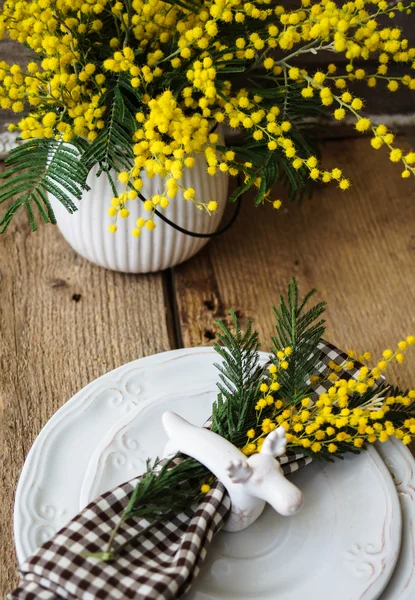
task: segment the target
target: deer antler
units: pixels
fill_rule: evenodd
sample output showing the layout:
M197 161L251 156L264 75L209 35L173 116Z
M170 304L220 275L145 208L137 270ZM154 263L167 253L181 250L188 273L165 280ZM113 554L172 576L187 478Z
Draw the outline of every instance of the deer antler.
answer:
M275 458L281 456L285 453L286 449L287 440L286 439L286 431L284 427L281 426L271 432L265 439L262 446L260 453L273 456Z
M233 460L235 461L230 461L226 467L227 474L233 483L242 483L248 480L252 476L253 472L252 468L247 461L239 460Z

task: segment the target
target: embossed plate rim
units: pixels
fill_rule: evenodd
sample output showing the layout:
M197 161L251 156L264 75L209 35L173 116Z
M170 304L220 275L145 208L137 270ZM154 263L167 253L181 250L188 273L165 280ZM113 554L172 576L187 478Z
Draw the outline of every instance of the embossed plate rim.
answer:
M401 548L396 567L393 574L379 600L412 600L415 596L415 459L409 449L396 439L392 437L387 443L377 443L377 450L384 461L394 480L401 506L402 522L402 531ZM390 459L397 456L398 464L389 464ZM399 467L403 469L399 474Z

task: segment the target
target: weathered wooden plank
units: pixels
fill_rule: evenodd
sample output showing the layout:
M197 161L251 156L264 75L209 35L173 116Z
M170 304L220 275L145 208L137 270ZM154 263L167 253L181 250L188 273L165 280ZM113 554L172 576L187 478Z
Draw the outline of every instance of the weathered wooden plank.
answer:
M12 530L12 510L15 487L24 459L40 429L54 412L78 390L95 378L120 365L136 358L170 349L174 345L167 328L168 308L165 303L162 274L135 276L110 272L88 263L73 253L54 226L42 226L37 233L31 234L26 223L25 215L21 215L0 239L0 395L3 428L3 465L0 469L2 475L0 529L1 582L0 598L4 598L16 580L16 567Z
M231 307L235 308L243 319L252 318L266 349L275 324L271 307L285 289L291 275L295 275L303 292L312 287L319 288L318 298L329 301L327 315L328 327L327 338L342 348L357 346L359 350L371 350L376 353L398 341L401 336L415 331L414 291L415 287L415 187L413 179L401 180L400 168L389 161L386 152L373 152L365 138L327 143L323 154L325 164L330 167L340 164L352 180L352 187L346 194L332 185L316 190L314 198L300 206L284 204L278 213L266 206L255 209L250 199L246 197L240 218L231 230L219 239L214 240L194 259L174 269L173 277L178 317L184 345L189 346L210 343L215 334L215 318L226 318ZM396 370L400 381L412 386L415 356L412 352L411 362Z

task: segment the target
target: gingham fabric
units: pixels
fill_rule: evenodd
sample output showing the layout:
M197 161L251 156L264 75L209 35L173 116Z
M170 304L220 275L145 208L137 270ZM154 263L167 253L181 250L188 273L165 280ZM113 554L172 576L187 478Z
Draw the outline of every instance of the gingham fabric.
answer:
M84 557L81 553L102 551L106 545L110 534L127 504L136 483L136 479L106 493L90 504L67 525L58 532L54 538L43 544L29 560L20 566L21 584L9 595L9 599L32 600L72 599L93 600L97 599L116 600L126 599L145 600L167 600L181 597L190 587L198 573L214 534L221 529L230 507L230 499L220 482L213 486L198 506L190 508L169 522L155 526L133 544L129 545L114 561L104 562L97 559ZM327 372L329 360L341 364L348 356L325 341L321 346L322 354L321 374ZM310 457L288 452L280 461L285 473L290 474L312 461ZM123 524L117 535L117 545L135 536L138 530L148 526L148 521L132 519ZM357 367L354 371L340 374L345 378L354 377L358 371ZM316 389L315 396L323 392L331 383Z

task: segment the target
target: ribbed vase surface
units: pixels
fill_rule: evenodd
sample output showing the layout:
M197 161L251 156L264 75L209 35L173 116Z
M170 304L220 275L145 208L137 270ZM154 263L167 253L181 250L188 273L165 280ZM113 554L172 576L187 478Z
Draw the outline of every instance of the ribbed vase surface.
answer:
M141 199L128 200L127 207L131 214L127 219L117 218L117 231L114 235L108 232L108 227L114 220L107 214L113 194L106 176L96 177L97 167L94 167L89 174L87 182L91 190L85 193L81 201L77 202L78 210L71 216L55 197L50 197L60 231L75 251L85 258L96 264L109 269L130 273L143 273L159 271L181 263L196 254L207 242L209 238L197 238L181 233L155 216L156 229L152 231L143 229L139 238L134 238L131 232L135 225L136 220L140 217L148 218L149 214L144 208ZM218 172L214 177L207 174L204 156L196 156L195 166L191 169L185 169L180 184L185 188L191 187L195 189L197 198L205 202L215 199L218 203L218 210L210 215L204 210L200 210L190 201L184 200L181 190L162 213L174 223L190 231L200 233L213 233L218 227L223 215L228 195L228 177L226 173ZM146 199L164 191L164 181L159 177L149 178L143 175L143 188L141 192ZM124 185L118 184L119 194L124 190Z

